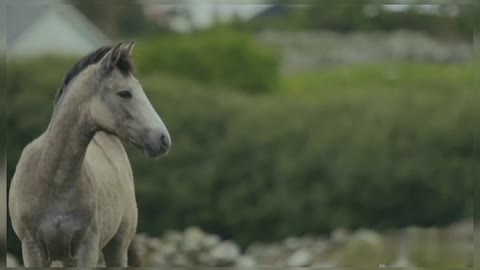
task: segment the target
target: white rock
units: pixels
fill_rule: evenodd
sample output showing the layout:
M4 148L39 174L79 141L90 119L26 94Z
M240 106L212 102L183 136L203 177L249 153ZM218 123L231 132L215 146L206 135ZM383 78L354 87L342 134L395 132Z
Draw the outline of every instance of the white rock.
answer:
M244 256L240 256L237 261L235 266L238 268L253 268L257 266L257 264L255 260L251 256L243 255Z
M220 243L220 237L216 235L206 235L203 239L203 246L204 248L209 249L213 248L215 246Z
M210 254L212 258L215 262L217 267L218 266L233 266L235 262L240 255L240 250L239 248L234 242L230 241L223 241L212 249L210 252Z
M362 229L358 231L352 236L351 243L350 241L349 246L357 247L361 248L362 247L366 247L375 248L379 247L382 243L382 237L377 233L373 231L364 229Z
M185 230L184 237L183 247L184 251L190 253L199 251L202 247L203 242L205 235L205 234L200 228L196 227L190 227Z
M313 259L311 253L308 251L304 249L299 249L301 250L298 250L289 257L287 261L287 265L291 267L306 267L311 265Z
M163 238L164 241L172 244L176 245L180 244L183 240L183 236L182 233L175 231L170 231L166 233L165 234Z
M6 258L6 265L8 268L13 267L18 267L20 266L16 258L12 255L7 253Z

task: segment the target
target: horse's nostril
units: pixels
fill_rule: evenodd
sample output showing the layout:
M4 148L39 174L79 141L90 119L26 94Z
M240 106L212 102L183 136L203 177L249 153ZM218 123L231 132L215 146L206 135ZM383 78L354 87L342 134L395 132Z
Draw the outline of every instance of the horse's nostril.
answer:
M168 136L162 135L160 139L161 139L161 142L162 146L167 147L171 146L170 145L169 141L167 137Z

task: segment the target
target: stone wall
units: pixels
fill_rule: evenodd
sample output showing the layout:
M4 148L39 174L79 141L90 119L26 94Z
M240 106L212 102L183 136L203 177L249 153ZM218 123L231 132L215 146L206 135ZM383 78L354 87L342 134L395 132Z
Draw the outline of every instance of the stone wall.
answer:
M153 237L138 233L136 240L145 267L165 267L169 266L182 267L196 266L209 267L227 267L231 269L254 269L258 267L344 267L353 266L390 267L424 267L441 266L462 267L471 266L473 262L473 221L464 221L442 229L434 228L409 228L401 230L393 230L381 233L363 229L352 232L342 229L335 230L330 235L320 236L309 235L298 237L288 237L282 241L271 243L254 243L243 249L234 242L206 232L197 227L190 227L183 231L170 231L159 237ZM9 266L18 266L18 262L13 257L8 256Z
M434 228L410 228L402 230L392 230L381 234L367 229L362 229L352 232L342 229L338 229L326 236L318 236L310 235L299 237L289 237L280 242L272 243L253 243L242 250L237 244L229 240L222 240L219 236L207 233L196 227L191 227L182 232L176 231L169 232L158 238L148 236L140 234L137 238L145 266L155 267L164 266L194 266L217 267L250 268L261 266L270 267L336 267L366 265L375 267L384 266L394 266L398 267L415 266L421 267L434 265L451 266L468 266L472 264L473 221L465 221L442 229Z
M326 31L306 32L287 32L265 31L258 34L257 39L263 43L280 49L283 54L283 63L282 68L284 72L304 71L328 66L344 64L353 64L393 60L404 61L412 61L438 63L461 63L471 60L473 53L473 43L458 41L443 41L418 32L406 31L397 31L389 33L372 33L360 32L345 34Z

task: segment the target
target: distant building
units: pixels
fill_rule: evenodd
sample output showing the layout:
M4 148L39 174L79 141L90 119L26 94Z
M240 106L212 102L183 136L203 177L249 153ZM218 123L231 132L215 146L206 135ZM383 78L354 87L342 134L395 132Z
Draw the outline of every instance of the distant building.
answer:
M32 57L47 54L52 54L65 56L74 55L83 55L102 46L110 44L111 40L106 36L78 10L72 5L60 0L56 0L47 2L41 1L36 2L32 1L28 2L13 2L8 3L6 8L7 20L7 53L9 57Z

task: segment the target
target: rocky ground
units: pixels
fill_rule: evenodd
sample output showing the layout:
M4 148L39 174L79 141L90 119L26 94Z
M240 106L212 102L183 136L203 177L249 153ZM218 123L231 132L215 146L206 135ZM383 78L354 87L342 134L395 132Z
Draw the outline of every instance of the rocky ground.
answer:
M284 72L295 72L312 70L333 65L365 63L383 61L409 61L439 63L459 63L470 61L473 55L473 47L471 42L440 40L420 32L400 30L388 33L381 33L357 32L345 34L327 31L299 32L264 31L257 36L258 40L263 43L278 48L282 52L283 58L282 68Z
M361 229L354 232L338 229L326 236L318 236L308 235L300 237L289 237L280 242L272 243L254 243L243 249L233 241L222 239L216 235L207 233L197 227L190 227L183 231L175 231L167 232L160 237L154 237L141 234L137 236L138 245L146 267L176 266L181 267L195 266L212 267L230 267L236 269L252 269L258 267L332 267L355 266L387 267L391 266L402 267L412 266L419 267L432 267L436 266L453 267L462 267L471 266L473 259L473 221L464 221L442 229L428 228L410 228L402 230L393 230L380 234L371 230ZM18 265L14 257L8 256L8 266Z
M410 228L403 230L390 231L382 234L369 230L363 229L352 232L340 229L336 230L329 236L313 236L289 237L280 242L274 243L253 243L243 250L235 243L229 240L223 240L218 236L206 233L197 227L191 227L182 232L169 232L159 238L154 238L139 234L138 239L146 266L160 266L164 265L179 266L193 266L251 268L262 266L289 267L301 267L312 266L316 267L369 266L393 266L402 267L411 266L424 267L437 265L454 267L467 266L472 263L473 222L466 221L441 229L432 229Z

